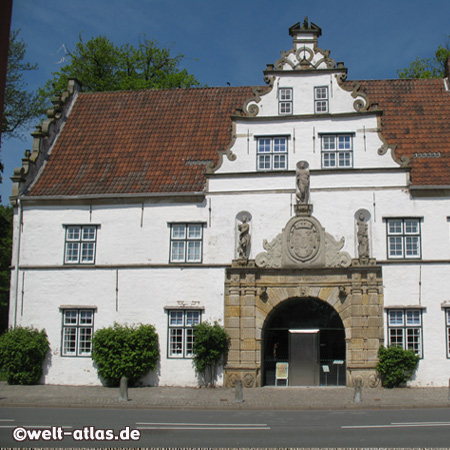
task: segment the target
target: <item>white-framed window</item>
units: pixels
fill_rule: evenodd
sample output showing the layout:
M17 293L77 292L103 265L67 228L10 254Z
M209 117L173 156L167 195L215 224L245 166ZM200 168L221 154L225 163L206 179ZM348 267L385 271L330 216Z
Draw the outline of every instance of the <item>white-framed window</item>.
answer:
M388 346L396 346L408 350L412 350L421 357L423 356L422 351L422 309L390 309L387 311L388 319Z
M353 134L321 134L322 168L349 168L353 166Z
M328 87L326 86L322 86L318 87L314 87L314 99L315 113L328 113L329 109L329 106Z
M97 225L67 225L65 228L65 251L64 260L65 264L94 264L95 261L97 230Z
M389 259L421 259L421 239L420 218L392 218L386 220L387 230L387 254Z
M203 223L174 223L170 225L170 263L198 263L202 262Z
M201 310L190 310L177 309L175 310L168 310L168 358L191 358L193 354L194 332L194 327L200 323L201 323Z
M282 115L288 115L293 113L293 89L291 88L279 88L278 92L279 108L279 114Z
M82 308L79 309L76 308L72 309L62 309L62 333L61 356L90 356L92 351L92 340L94 325L94 309Z
M287 169L288 159L287 161L288 153L288 138L285 136L276 136L272 137L257 137L257 170L261 171L280 170Z

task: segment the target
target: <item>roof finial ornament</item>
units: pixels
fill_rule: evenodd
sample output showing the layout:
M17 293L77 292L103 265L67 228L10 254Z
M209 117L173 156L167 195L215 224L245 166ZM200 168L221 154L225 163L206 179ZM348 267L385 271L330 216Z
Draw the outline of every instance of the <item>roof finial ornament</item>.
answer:
M305 16L303 24L303 27L301 28L305 29L309 29L308 16Z

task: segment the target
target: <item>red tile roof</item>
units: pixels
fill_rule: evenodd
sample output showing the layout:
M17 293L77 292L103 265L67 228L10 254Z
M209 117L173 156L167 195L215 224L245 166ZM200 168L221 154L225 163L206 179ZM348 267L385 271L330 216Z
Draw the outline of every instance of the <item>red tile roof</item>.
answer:
M251 87L221 87L211 88L80 93L58 138L43 172L28 194L32 196L67 196L101 194L125 194L183 192L204 191L205 164L210 161L218 162L218 151L227 149L232 137L232 123L230 116L253 96Z
M208 88L91 93L80 93L53 149L45 168L27 195L32 196L67 196L191 192L203 191L205 184L205 164L209 161L218 162L218 151L224 151L231 142L231 115L252 96L252 87ZM405 155L410 158L412 185L450 185L450 92L445 90L443 79L431 80L378 80L360 81L362 90L367 93L371 102L378 102L382 114L382 134L389 145L397 145L397 156Z
M443 79L398 79L396 80L378 80L360 81L361 87L368 95L370 102L379 102L379 109L383 110L382 121L382 135L389 145L397 145L396 153L398 157L405 155L410 158L411 174L412 185L420 186L443 185L450 186L450 91L447 90Z

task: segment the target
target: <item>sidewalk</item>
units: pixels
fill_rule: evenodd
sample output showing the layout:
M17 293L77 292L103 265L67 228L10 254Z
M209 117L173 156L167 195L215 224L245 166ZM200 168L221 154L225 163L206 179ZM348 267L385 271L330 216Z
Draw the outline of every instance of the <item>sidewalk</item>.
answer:
M145 387L128 389L128 401L119 400L119 389L96 386L62 386L48 385L26 386L11 386L1 381L0 386L0 407L30 406L35 407L73 407L106 408L215 409L258 409L297 410L320 409L330 410L349 409L389 409L450 407L449 388L440 387L430 388L400 388L392 389L374 388L363 388L360 402L354 402L354 389L342 387L264 387L243 390L243 402L236 402L235 390L226 388L205 389L180 387Z

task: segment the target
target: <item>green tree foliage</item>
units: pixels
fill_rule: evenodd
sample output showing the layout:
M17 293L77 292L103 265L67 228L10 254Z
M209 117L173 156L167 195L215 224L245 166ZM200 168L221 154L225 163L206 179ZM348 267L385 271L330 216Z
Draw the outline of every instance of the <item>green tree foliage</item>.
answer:
M9 299L10 285L10 271L12 248L12 233L13 211L13 207L0 205L0 335L8 328Z
M130 385L132 385L151 370L155 370L160 356L159 351L158 336L153 325L128 326L115 323L114 326L97 330L94 334L92 341L93 345L92 358L98 368L98 373L107 386L119 386L121 377L127 377Z
M447 58L450 57L450 36L449 36L445 45L439 45L435 53L434 58L418 58L410 64L409 68L401 69L397 71L398 76L403 79L410 78L442 78L445 74L445 69Z
M184 69L180 69L179 65L184 56L180 54L171 57L170 49L159 47L156 41L150 40L143 36L137 48L129 44L117 46L104 36L99 36L84 42L80 36L74 50L69 52L70 62L62 67L60 71L53 73L53 76L40 91L42 98L48 98L53 95L58 94L65 89L69 78L75 78L79 80L85 91L110 91L147 89L151 88L163 89L199 86L199 82Z
M11 138L23 138L22 130L42 114L41 104L38 94L28 91L24 76L26 72L35 70L38 68L37 64L32 64L24 62L26 51L26 44L18 36L20 30L11 32L9 46L6 83L5 90L5 97L4 114L2 124L2 137Z
M396 387L403 383L407 382L417 368L419 363L420 357L411 350L404 350L401 348L393 346L388 348L382 346L379 348L378 355L379 361L376 367L382 381L383 386L389 388Z
M42 366L49 348L49 344L45 330L37 331L39 330L29 327L17 327L11 328L0 337L0 365L6 372L7 380L9 384L18 384L29 385L38 383L42 375Z
M215 386L217 375L217 368L220 363L224 363L227 355L230 344L230 338L224 329L216 322L212 325L206 321L194 327L193 362L196 370L203 378L204 384L211 387Z

